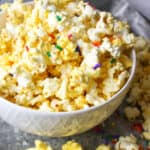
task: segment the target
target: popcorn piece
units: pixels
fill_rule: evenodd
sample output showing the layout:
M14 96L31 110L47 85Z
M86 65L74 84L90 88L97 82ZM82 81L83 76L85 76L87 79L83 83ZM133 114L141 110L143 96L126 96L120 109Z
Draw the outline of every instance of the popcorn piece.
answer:
M53 110L54 109L50 108L50 103L51 102L48 101L44 102L40 105L39 110L42 111L48 111L53 112Z
M146 140L150 140L150 132L145 132L147 131L143 132L143 135Z
M124 111L126 115L129 120L134 119L138 117L139 117L140 113L139 109L137 107L133 107L127 106L129 107L126 107Z
M36 140L35 143L35 148L30 148L26 150L52 150L52 147L47 145L47 144L39 140Z
M46 78L41 84L43 87L43 94L45 98L47 98L51 96L54 96L57 91L59 87L59 80L56 78Z
M98 150L111 150L109 146L105 145L100 145L95 149Z
M99 33L95 28L90 28L88 31L88 36L90 40L94 42L95 41L99 41L100 40Z
M62 82L60 87L56 94L57 97L61 99L63 99L67 98L67 86L68 80L66 79L65 78Z
M138 150L139 148L139 147L136 143L136 138L135 137L131 135L132 136L120 137L118 142L117 142L115 146L115 150L122 150L120 149L129 150Z
M67 143L62 146L62 150L83 150L82 146L74 141L68 141Z

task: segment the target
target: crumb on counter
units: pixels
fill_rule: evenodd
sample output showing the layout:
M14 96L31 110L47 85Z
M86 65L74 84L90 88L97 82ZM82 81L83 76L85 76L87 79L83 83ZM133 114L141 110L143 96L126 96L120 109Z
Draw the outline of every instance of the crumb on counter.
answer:
M36 140L35 143L35 148L29 148L26 150L53 150L51 146L49 146L45 143L39 140Z

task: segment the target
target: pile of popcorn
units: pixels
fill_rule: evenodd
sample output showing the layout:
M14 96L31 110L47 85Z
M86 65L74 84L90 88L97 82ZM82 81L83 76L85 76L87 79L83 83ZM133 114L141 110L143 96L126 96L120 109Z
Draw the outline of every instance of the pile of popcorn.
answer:
M150 140L150 42L143 39L144 38L137 37L136 40L135 44L135 48L137 51L137 64L135 78L128 96L127 100L129 104L129 106L125 108L124 112L129 120L133 120L137 118L138 118L141 114L144 119L143 127L144 129L143 135L145 139Z
M139 150L139 144L138 146L137 141L135 137L131 135L132 136L120 137L118 142L117 142L115 146L115 150ZM62 144L62 148L60 149L65 150L84 150L82 146L78 143L74 141L69 141L63 145ZM35 142L35 148L30 148L26 150L53 150L51 146L49 146L45 143L41 141L37 140ZM111 147L107 145L102 144L100 145L95 149L98 150L111 150Z
M134 35L130 33L128 24L117 20L111 14L97 10L81 0L64 0L60 2L59 0L35 0L33 4L27 5L23 4L20 0L16 0L13 4L5 4L1 7L6 15L6 25L0 32L0 84L0 96L10 101L23 106L44 111L58 112L67 111L72 111L86 108L104 103L123 87L129 76L129 70L132 65L132 60L129 58L134 45L135 39Z

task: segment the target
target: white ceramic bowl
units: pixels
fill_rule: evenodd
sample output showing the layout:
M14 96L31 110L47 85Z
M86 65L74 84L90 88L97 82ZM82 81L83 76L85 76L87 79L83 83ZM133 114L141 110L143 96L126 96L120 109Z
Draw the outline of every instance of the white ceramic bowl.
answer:
M117 108L120 105L129 89L132 79L133 79L136 66L136 55L134 50L133 49L132 54L133 65L130 72L130 76L126 83L121 90L110 99L106 101L107 102L101 105L92 107L85 110L81 110L72 112L41 112L36 110L32 110L24 107L19 106L8 101L0 97L0 117L5 121L11 125L20 129L26 132L38 135L55 137L68 136L81 133L86 131L100 123L110 116ZM1 13L0 16L0 28L4 26L5 24L5 14Z

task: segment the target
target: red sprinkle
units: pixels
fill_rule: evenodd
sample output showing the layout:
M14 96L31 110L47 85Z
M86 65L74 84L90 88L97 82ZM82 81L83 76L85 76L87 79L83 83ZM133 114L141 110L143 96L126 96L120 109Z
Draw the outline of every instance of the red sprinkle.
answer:
M72 34L68 34L68 39L71 39L73 35Z
M98 47L102 44L101 43L100 41L96 41L92 42L93 45L97 47Z
M93 130L98 133L99 132L101 132L101 128L98 126L96 126L96 128L95 126Z
M139 145L139 149L137 150L144 150L143 146L141 145Z
M52 38L53 41L55 38L54 34L50 33L48 34L49 36L50 37Z
M117 140L115 138L113 141L112 139L112 143L114 146L117 142Z
M27 46L25 46L27 52L29 52L29 47Z
M141 133L143 131L143 127L142 124L138 123L134 123L136 124L133 124L132 128L139 133Z

